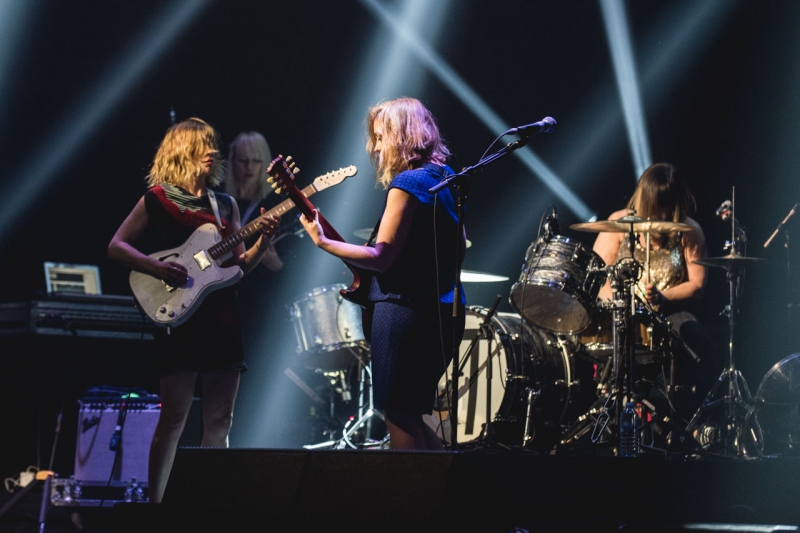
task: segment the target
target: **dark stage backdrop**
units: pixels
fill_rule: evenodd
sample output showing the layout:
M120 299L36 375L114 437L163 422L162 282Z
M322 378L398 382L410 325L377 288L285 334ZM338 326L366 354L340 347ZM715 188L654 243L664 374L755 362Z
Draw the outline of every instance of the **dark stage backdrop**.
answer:
M174 107L178 120L199 116L219 130L226 144L241 130L262 131L275 153L294 155L303 171L297 180L304 185L325 171L357 163L359 176L316 198L340 233L358 242L352 231L374 225L384 193L375 189L365 156L330 152L345 139L363 153L365 105L410 91L433 111L454 154L450 164L456 169L475 163L497 135L413 51L396 77L402 81L354 107L348 105L397 58L385 48L396 41L389 27L364 2L304 0L264 2L206 2L186 26L173 35L141 34L167 8L182 2L19 2L7 3L27 15L6 41L0 100L0 152L4 166L0 202L4 213L23 207L0 232L0 302L25 301L44 291L43 261L99 264L105 294L129 295L126 270L106 259L106 244L145 189L143 179ZM786 317L791 289L782 237L766 251L761 245L798 199L800 171L798 81L800 3L789 1L686 1L625 2L652 160L673 162L685 173L697 197L697 219L704 229L710 256L721 256L731 229L713 214L736 186L736 214L749 236L748 254L769 260L746 273L737 360L753 390L769 366L798 349L799 320ZM559 121L555 134L532 136L530 147L601 220L626 204L636 177L600 5L596 1L451 1L437 30L418 22L425 43L510 127L551 116ZM245 374L231 444L242 446L298 446L311 440L305 423L312 401L284 377L284 369L296 363L294 336L286 305L314 287L350 281L341 265L315 250L308 239L292 238L279 244L287 269L276 276L258 272L242 286L250 373ZM582 220L516 157L509 157L473 178L466 227L472 244L463 267L510 277L507 283L467 284L468 304L488 306L499 293L503 312L512 310L506 299L548 204L557 206L563 233L591 246L596 236L567 229ZM75 111L81 101L86 115L103 101L94 89L115 68L124 72L131 43L158 44L170 42L132 81L87 133ZM718 314L728 302L724 271L712 269L699 317L725 343L725 320ZM40 183L26 170L50 156L57 160ZM21 207L17 191L40 184ZM409 3L379 2L392 12ZM74 135L82 139L65 152L63 143ZM413 76L422 80L414 89L402 83ZM3 359L26 356L5 349ZM318 375L305 376L316 388Z

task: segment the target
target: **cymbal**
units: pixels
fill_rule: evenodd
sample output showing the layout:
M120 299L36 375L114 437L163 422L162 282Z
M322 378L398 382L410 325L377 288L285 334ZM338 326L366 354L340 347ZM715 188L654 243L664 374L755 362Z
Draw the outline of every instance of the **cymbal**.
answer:
M592 232L596 233L603 232L610 232L625 233L630 232L632 227L635 233L668 233L680 231L691 231L692 227L688 224L675 222L646 220L637 216L627 216L620 219L591 222L579 223L571 225L570 228L578 231Z
M764 259L753 257L745 257L734 253L727 255L728 256L708 258L701 260L694 261L694 263L710 267L715 267L722 268L726 270L733 270L742 269L755 264L760 261L764 261Z
M358 229L353 232L354 236L355 236L361 239L368 240L371 236L374 228L361 228L363 229ZM470 248L472 246L472 242L467 238L466 244L466 248Z
M493 282L506 281L510 279L505 276L494 275L487 273L469 270L462 270L461 275L461 282Z
M366 240L370 238L372 234L373 230L373 228L361 228L363 229L358 229L353 232L354 236L358 237L358 238Z

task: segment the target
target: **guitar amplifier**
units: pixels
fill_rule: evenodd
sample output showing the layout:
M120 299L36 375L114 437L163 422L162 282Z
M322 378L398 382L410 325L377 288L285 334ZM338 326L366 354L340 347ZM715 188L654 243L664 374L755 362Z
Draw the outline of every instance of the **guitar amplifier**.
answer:
M135 477L138 482L146 482L148 478L148 462L150 445L160 413L160 405L156 403L130 403L126 409L123 427L119 442L119 452L110 449L120 415L120 403L86 403L79 401L78 423L74 475L78 481L101 481L116 480L128 481ZM120 455L115 466L116 453Z

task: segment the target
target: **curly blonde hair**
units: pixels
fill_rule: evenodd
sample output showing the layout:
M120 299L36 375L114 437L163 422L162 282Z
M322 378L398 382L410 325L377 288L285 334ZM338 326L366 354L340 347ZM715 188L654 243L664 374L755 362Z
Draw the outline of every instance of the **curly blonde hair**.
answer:
M225 173L225 192L235 198L240 198L244 199L243 186L235 172L235 162L237 155L237 150L241 150L247 147L261 159L261 167L257 174L261 176L258 196L254 198L247 198L247 200L255 201L259 201L266 197L272 190L266 179L266 169L272 159L269 146L263 135L257 132L251 131L249 132L242 132L229 144L228 161Z
M218 133L209 124L198 118L192 118L174 125L169 128L157 151L149 174L146 179L150 187L164 183L185 188L192 187L197 176L201 175L205 169L201 161L209 150L215 151L215 155L211 171L205 179L207 187L212 187L221 183L225 168L225 162L219 156L221 143Z
M417 99L404 97L379 103L368 110L366 119L368 134L366 147L376 171L376 181L386 189L395 176L405 170L416 168L427 162L443 165L450 153L441 136L435 119L429 110ZM374 127L376 120L380 123L382 131L382 146L380 154L375 154L376 138Z

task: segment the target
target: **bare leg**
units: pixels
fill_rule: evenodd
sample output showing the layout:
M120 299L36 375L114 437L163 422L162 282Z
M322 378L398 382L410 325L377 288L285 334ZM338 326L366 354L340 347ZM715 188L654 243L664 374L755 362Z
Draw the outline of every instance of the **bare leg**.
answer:
M174 459L178 442L185 424L193 398L197 373L188 371L175 371L170 374L162 376L160 381L161 411L151 444L149 457L148 474L149 497L151 502L160 504L167 483Z
M392 449L420 450L437 449L430 446L424 430L427 426L420 415L395 411L386 411L385 415L390 437L390 445Z
M228 436L232 423L233 409L239 386L241 371L229 371L200 374L200 380L203 403L203 434L201 446L208 447L228 447Z

